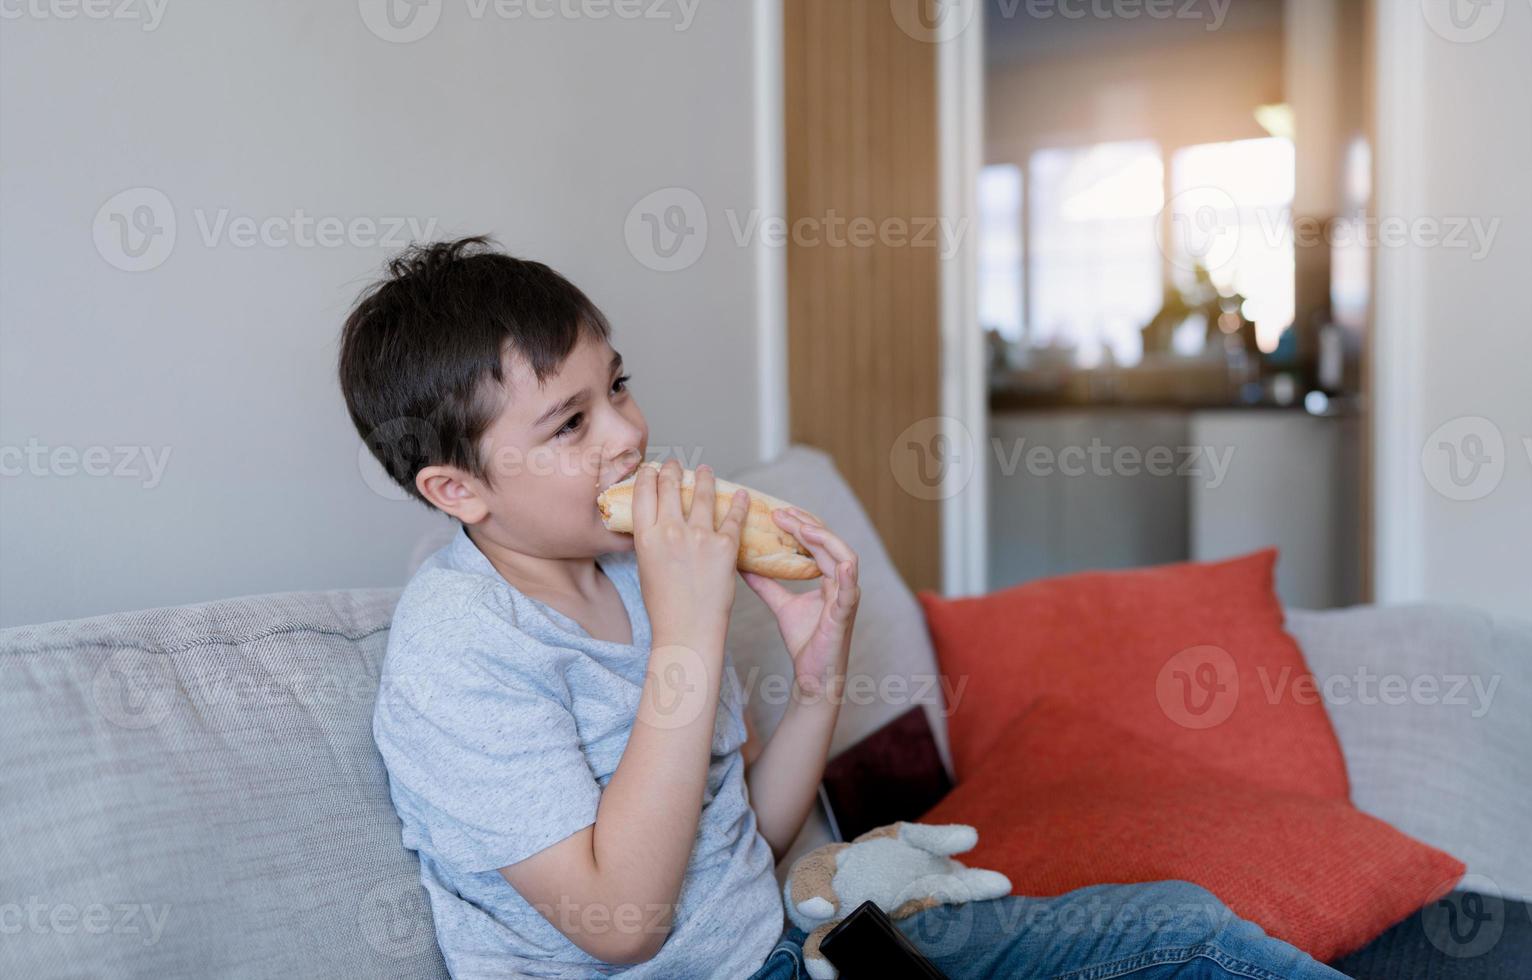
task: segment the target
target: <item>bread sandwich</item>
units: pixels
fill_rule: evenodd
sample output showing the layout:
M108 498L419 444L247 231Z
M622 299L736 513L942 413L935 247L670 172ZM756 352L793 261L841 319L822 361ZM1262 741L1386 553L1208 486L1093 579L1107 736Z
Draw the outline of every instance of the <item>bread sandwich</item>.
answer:
M749 509L741 530L741 540L737 563L737 569L776 579L807 580L821 575L816 561L789 532L779 527L771 516L773 510L793 506L777 498L720 478L715 478L716 489L714 527L718 526L727 515L735 489L745 489L750 496ZM597 503L605 528L621 533L633 534L633 498L638 472L609 487L598 495ZM680 490L683 512L689 515L695 487L695 470L683 469ZM650 461L641 465L656 469L662 464Z

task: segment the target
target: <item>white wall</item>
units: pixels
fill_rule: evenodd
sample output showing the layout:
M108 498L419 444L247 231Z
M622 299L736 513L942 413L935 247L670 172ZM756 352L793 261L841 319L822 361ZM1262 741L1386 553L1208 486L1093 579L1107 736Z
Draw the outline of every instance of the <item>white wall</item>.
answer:
M0 143L0 463L0 626L269 591L400 584L444 524L419 505L370 490L334 377L336 333L352 299L393 249L358 240L342 246L207 243L198 219L319 217L435 220L437 237L491 231L514 253L543 259L572 277L609 313L652 428L651 447L674 446L725 471L758 460L777 425L758 411L757 363L771 351L770 257L736 243L726 215L771 203L771 174L757 175L757 142L775 132L756 117L775 103L760 96L752 24L772 3L660 3L665 19L550 19L505 19L478 0L434 0L412 24L436 26L413 43L390 43L368 30L360 10L381 10L382 1L138 4L143 20L62 19L26 13L5 23L0 48ZM710 221L706 247L693 266L666 274L641 265L624 238L630 211L649 192L675 185L696 193ZM96 216L113 194L140 186L162 191L177 225L173 249L157 268L130 273L103 258L129 264L111 215ZM86 475L68 453L99 447L90 469L117 468L122 445L170 453L162 477Z
M1532 3L1495 1L1455 27L1446 0L1417 3L1378 2L1378 83L1377 212L1410 223L1414 245L1379 247L1374 402L1376 413L1377 594L1381 602L1440 599L1523 616L1532 615L1532 225L1532 116L1526 101L1532 87ZM1489 248L1448 245L1448 227L1475 220L1495 233ZM1433 245L1431 221L1441 222L1442 241ZM1476 470L1462 455L1466 450L1482 461ZM1456 483L1450 469L1457 452Z

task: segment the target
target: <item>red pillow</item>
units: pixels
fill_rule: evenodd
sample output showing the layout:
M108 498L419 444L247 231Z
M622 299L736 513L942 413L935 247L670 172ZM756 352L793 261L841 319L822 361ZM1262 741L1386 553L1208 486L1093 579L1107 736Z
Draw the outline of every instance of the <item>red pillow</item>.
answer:
M1325 962L1364 946L1387 928L1450 891L1465 870L1461 862L1340 801L1270 789L1208 767L1183 754L1167 751L1062 701L1045 698L1008 728L990 759L920 820L924 823L969 823L979 830L979 846L959 858L967 865L998 870L1010 876L1015 894L1049 897L1094 884L1187 879L1213 892L1237 914Z
M1083 573L1024 584L976 598L945 599L929 591L918 594L953 703L948 704L950 743L959 782L981 765L1006 725L1044 694L1066 698L1161 746L1186 751L1207 764L1274 787L1342 800L1350 797L1342 752L1298 645L1283 629L1284 613L1273 589L1274 549L1219 563L1184 563L1130 571Z

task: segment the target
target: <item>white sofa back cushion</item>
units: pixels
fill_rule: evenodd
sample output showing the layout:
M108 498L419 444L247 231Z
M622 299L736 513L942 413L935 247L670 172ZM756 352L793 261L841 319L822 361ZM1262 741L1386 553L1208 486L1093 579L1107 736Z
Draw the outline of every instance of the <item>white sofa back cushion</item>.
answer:
M1401 607L1359 607L1321 612L1290 610L1287 627L1300 644L1337 733L1347 764L1352 800L1358 808L1464 861L1469 867L1462 888L1524 900L1532 899L1532 852L1525 843L1532 824L1532 624L1495 618L1470 609L1440 604Z

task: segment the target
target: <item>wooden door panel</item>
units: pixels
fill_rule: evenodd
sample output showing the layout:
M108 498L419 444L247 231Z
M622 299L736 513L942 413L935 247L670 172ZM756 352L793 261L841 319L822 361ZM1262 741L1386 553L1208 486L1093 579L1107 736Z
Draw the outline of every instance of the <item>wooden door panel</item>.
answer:
M889 461L895 440L910 424L939 415L940 235L933 233L938 216L936 45L910 37L900 27L887 0L784 0L784 121L786 152L788 371L791 439L827 450L863 504L909 586L940 589L940 505L903 490Z

